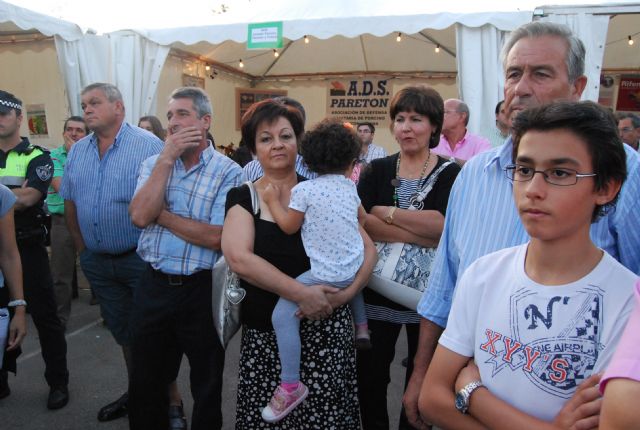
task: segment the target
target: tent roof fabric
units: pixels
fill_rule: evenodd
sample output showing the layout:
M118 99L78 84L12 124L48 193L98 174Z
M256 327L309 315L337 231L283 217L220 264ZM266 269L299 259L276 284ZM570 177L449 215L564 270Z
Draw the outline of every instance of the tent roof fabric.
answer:
M47 36L59 36L66 40L71 41L77 40L83 38L83 33L81 29L78 25L42 14L10 4L0 0L0 32L15 32L18 30L35 30Z
M510 31L532 19L532 11L460 13L456 12L424 13L425 7L399 9L405 14L398 14L398 8L391 10L386 1L379 10L380 3L363 5L358 11L351 2L343 2L345 10L325 7L309 16L298 10L289 10L282 14L284 46L279 58L275 60L271 50L246 50L246 44L248 31L247 24L251 22L264 22L273 16L255 9L241 17L244 21L234 22L236 16L222 16L212 25L159 29L132 30L161 45L168 45L237 70L239 60L243 58L244 66L242 71L260 80L276 76L299 76L307 74L360 73L456 73L456 56L455 23L477 28L489 24L501 30ZM395 41L398 31L403 34L402 46ZM433 52L437 44L442 48L439 54ZM306 35L311 39L308 45L302 41ZM327 1L334 6L337 2Z
M489 24L501 30L511 31L523 23L531 21L532 11L519 12L450 13L373 16L321 17L306 19L283 20L283 37L292 40L300 39L307 35L321 39L325 39L338 35L350 38L368 34L381 37L393 33L401 32L407 34L413 34L425 29L445 29L457 23L472 27L478 27ZM135 30L151 40L163 45L170 45L177 42L190 45L205 41L209 43L216 44L229 40L242 43L247 41L247 23L252 21L239 23L160 29Z

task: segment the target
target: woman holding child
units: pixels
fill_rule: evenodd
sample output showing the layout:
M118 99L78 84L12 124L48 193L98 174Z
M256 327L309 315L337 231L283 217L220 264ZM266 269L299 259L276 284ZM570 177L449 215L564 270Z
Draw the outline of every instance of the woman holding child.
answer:
M365 228L372 239L380 242L412 244L427 248L436 248L445 222L444 217L451 188L460 168L430 151L439 143L444 114L444 106L442 98L435 90L425 87L408 87L399 91L392 99L390 108L391 130L400 148L399 153L373 161L361 174L358 190L364 208L367 212ZM414 310L394 302L368 288L364 292L368 322L371 333L372 350L358 352L358 380L363 426L365 430L390 428L387 407L387 387L390 381L389 369L394 358L396 342L403 325L406 329L409 353L406 378L411 375L418 337L420 316ZM411 428L402 412L399 429ZM419 196L435 178L433 187L424 198ZM419 277L427 277L428 273L419 273Z
M278 187L280 204L287 208L293 187L305 179L296 174L295 166L298 144L303 132L304 122L298 110L279 101L265 100L252 106L242 119L242 139L257 157L265 174L253 184L260 199L260 209L257 215L253 215L250 190L246 184L229 191L226 207L227 212L222 237L222 249L231 267L242 279L241 283L247 293L242 306L242 335L236 418L236 429L276 428L281 429L360 429L358 406L352 319L348 303L366 282L374 265L375 248L363 231L364 261L349 288L338 289L323 285L306 286L293 279L310 269L310 263L303 246L300 231L288 236L279 228L263 198L267 186ZM309 389L309 397L281 420L272 425L262 419L262 411L270 401L280 379L278 348L271 318L279 296L295 302L303 319L300 325L301 356L300 379Z

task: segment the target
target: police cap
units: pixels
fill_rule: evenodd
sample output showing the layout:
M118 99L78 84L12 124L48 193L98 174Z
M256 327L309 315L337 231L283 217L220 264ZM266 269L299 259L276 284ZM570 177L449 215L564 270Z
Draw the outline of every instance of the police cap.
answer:
M15 109L17 114L21 113L22 109L22 101L14 96L14 95L6 91L0 90L0 113L7 113L11 111L11 109Z

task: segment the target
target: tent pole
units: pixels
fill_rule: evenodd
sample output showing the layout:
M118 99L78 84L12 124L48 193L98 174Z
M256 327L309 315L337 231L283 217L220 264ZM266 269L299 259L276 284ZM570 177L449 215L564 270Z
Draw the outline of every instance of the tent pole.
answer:
M423 31L421 31L418 33L435 45L437 46L439 45L442 50L446 52L454 58L456 58L456 54L436 39L430 36Z
M284 47L280 53L280 55L276 58L274 60L262 75L260 79L264 79L267 74L284 55L287 50L291 45L294 41L289 41L285 47Z
M365 48L364 46L363 35L360 35L359 38L361 46L362 52L363 57L365 66L365 71L369 72L368 60L366 54Z

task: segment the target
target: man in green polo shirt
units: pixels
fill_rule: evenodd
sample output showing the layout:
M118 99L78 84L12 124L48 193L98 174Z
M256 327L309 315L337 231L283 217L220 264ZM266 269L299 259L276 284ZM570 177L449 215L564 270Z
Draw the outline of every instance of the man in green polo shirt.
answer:
M64 122L63 136L64 144L50 152L54 167L54 173L51 185L48 190L47 201L48 209L52 216L51 247L51 268L58 316L65 330L70 315L72 292L72 285L76 259L76 255L72 239L64 219L64 201L58 194L61 183L67 156L73 144L88 134L85 122L81 116L72 116Z

